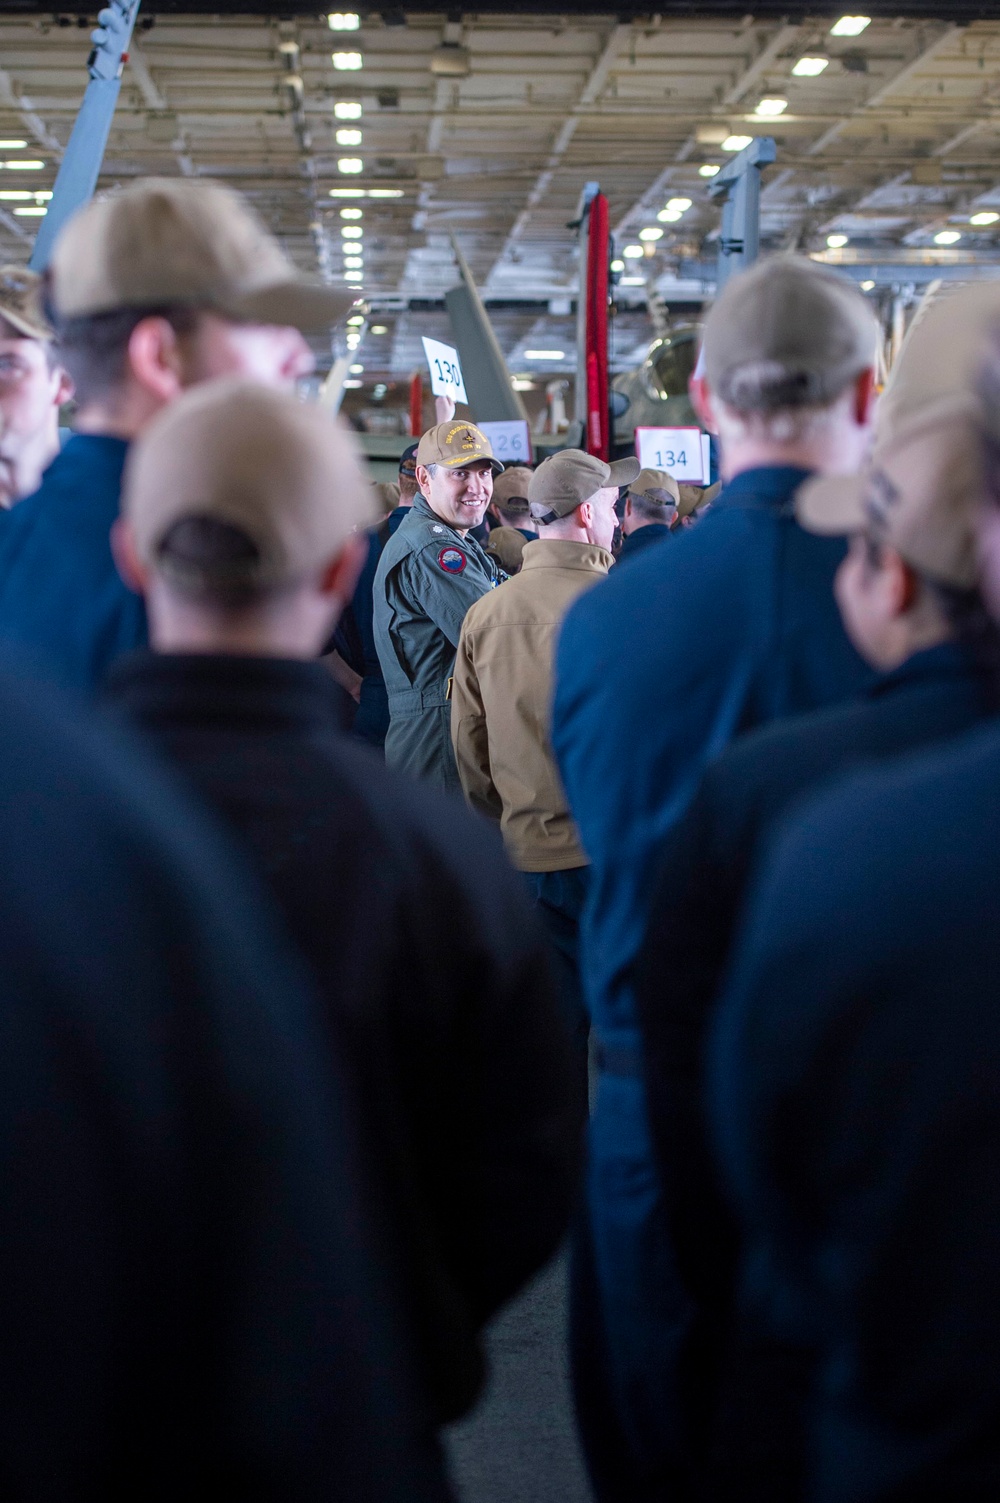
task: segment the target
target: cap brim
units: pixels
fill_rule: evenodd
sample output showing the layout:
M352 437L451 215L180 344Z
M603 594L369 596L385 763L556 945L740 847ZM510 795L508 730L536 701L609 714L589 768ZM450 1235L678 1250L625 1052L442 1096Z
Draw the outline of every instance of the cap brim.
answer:
M642 467L637 457L627 457L610 463L610 472L607 484L620 487L629 484L639 476Z
M808 480L795 492L794 501L796 519L807 532L823 536L846 536L862 529L866 517L864 502L866 487L863 475L839 476L826 475Z
M440 460L436 462L445 468L458 468L483 459L489 460L495 475L502 473L505 467L498 459L493 456L481 454L472 456L457 456L449 460Z
M256 323L293 327L304 333L320 332L339 322L362 296L351 288L345 291L305 280L296 279L259 288L226 300L226 311L241 319Z
M52 331L43 326L33 324L22 316L0 305L0 320L8 324L22 337L43 342L49 342L53 337Z

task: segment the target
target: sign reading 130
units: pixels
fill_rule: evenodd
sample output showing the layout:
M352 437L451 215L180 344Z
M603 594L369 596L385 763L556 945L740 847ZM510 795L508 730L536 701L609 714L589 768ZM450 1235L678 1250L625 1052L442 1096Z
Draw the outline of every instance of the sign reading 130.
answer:
M636 453L642 468L668 471L678 483L707 485L709 481L709 461L707 436L698 428L693 425L689 427L637 427L635 431Z
M431 391L436 396L446 396L457 402L467 403L467 398L462 371L458 353L454 348L435 340L424 337L422 339L431 379Z

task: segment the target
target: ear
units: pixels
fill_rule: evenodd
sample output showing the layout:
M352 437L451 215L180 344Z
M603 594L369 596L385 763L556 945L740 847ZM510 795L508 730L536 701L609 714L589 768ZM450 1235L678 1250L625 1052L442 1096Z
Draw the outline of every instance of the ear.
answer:
M884 547L882 560L883 570L890 606L895 616L901 616L911 609L921 588L917 574L895 549Z
M415 466L415 478L419 492L426 497L430 479L426 466L419 464Z
M869 367L859 375L854 384L853 416L858 426L866 426L872 422L877 399L875 368Z
M712 395L705 377L696 373L689 378L688 388L691 401L696 413L708 432L716 435L718 431L717 421L714 412Z
M75 390L74 382L68 372L62 366L56 366L53 374L55 381L54 404L60 407L69 402L73 397Z
M335 598L339 606L338 613L352 598L362 569L368 557L369 541L364 534L352 534L322 572L318 586L320 593Z
M128 342L127 351L132 376L144 390L162 404L172 401L182 391L180 354L176 332L167 320L161 317L149 317L141 320L134 328Z
M628 518L632 516L633 510L632 502L630 496L626 497L624 512L624 518Z
M112 525L110 536L111 551L120 576L125 584L136 594L145 596L149 583L149 571L140 559L136 548L131 526L126 518L119 516Z

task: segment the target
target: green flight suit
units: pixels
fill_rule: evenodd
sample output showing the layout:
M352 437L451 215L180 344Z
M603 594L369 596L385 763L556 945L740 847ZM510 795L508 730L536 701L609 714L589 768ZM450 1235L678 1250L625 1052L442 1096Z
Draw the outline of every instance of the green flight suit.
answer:
M386 763L443 788L461 791L450 736L450 685L461 626L468 608L506 577L471 534L463 535L441 520L418 493L411 510L384 547L373 584L373 619L376 648L387 688L390 722L385 744Z

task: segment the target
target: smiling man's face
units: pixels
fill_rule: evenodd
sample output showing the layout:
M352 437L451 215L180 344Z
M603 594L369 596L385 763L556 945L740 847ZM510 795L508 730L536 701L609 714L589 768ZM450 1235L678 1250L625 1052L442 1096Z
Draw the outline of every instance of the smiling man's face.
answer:
M461 534L480 524L492 497L493 485L493 468L489 459L479 459L462 466L450 469L440 464L431 468L421 465L417 465L417 481L421 492L436 515Z

